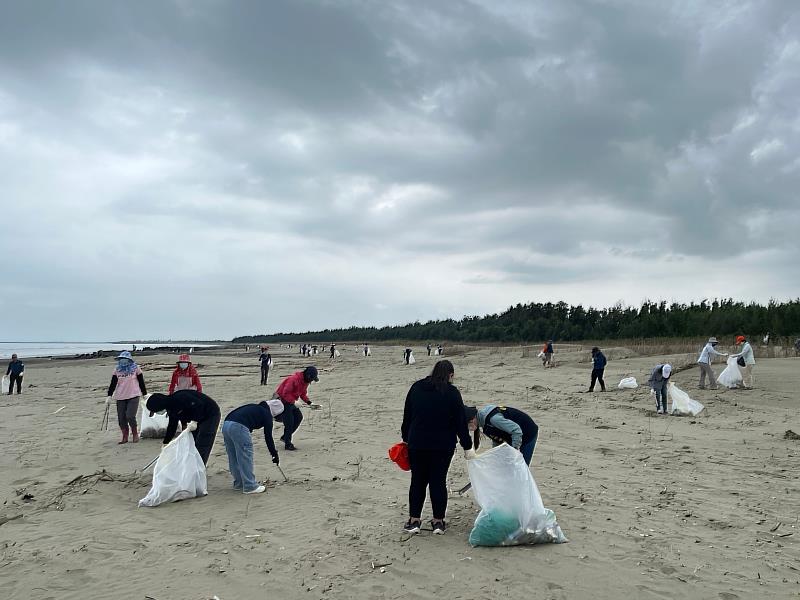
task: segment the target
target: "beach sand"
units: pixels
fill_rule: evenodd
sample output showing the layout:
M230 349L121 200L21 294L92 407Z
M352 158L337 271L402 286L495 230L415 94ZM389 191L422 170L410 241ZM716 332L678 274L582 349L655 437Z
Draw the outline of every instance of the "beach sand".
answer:
M416 599L529 597L534 598L788 598L800 595L800 441L783 437L788 429L800 433L800 359L759 360L754 391L698 391L696 367L673 376L676 384L708 407L698 418L657 417L646 388L618 391L615 384L631 373L642 383L652 366L666 357L637 357L623 350L608 350L607 393L586 393L590 369L587 352L557 351L558 368L544 370L534 356L523 358L519 348L454 348L455 380L467 404L502 403L523 409L537 420L541 432L531 467L547 507L553 509L570 543L535 547L471 548L466 541L478 509L469 495L450 494L447 535L434 537L429 530L410 538L399 530L407 517L408 475L387 459L387 448L398 441L403 402L410 383L428 374L436 358L415 347L416 365L402 365L402 347L372 346L372 357L364 358L354 345L338 345L343 356L332 364L324 354L305 361L296 351L272 349L275 364L268 387L260 387L257 352L212 351L195 355L206 392L220 404L223 416L238 405L268 398L281 378L310 362L320 368L320 382L311 386L310 397L324 408L309 412L295 437L298 453L280 452L288 484L272 464L259 431L254 435L257 477L269 480L267 493L248 497L232 490L221 433L208 464L209 496L151 508L136 508L149 489L151 474L134 474L159 453L160 439L120 446L113 413L109 431L99 431L112 360L28 362L23 396L0 396L0 542L0 596L11 599L96 599L403 598ZM165 391L176 356L167 354L141 358L149 391ZM468 481L460 448L450 469L449 484L455 491ZM695 358L670 357L677 365Z

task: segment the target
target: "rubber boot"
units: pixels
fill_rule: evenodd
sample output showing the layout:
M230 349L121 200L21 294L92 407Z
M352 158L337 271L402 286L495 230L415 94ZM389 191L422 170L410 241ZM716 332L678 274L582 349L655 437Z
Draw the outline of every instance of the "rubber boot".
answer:
M125 428L121 428L122 434L122 438L120 442L117 443L119 444L123 444L128 443L129 439L129 431L127 427Z
M132 443L136 443L139 442L140 438L137 426L133 426L131 427L132 439Z

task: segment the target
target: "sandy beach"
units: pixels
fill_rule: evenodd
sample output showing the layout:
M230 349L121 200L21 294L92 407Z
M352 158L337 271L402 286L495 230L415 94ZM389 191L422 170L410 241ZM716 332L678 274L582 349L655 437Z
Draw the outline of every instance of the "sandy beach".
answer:
M534 356L523 358L520 348L451 348L456 381L467 404L501 403L524 409L538 422L541 434L531 466L546 506L555 511L569 544L508 548L471 548L466 541L478 509L470 495L451 494L446 536L434 536L428 531L411 538L399 531L407 516L408 475L387 459L387 448L398 441L403 402L410 383L428 374L436 358L415 346L416 365L403 365L401 346L372 346L372 357L364 358L354 345L339 345L342 357L331 363L326 354L308 360L291 350L271 348L275 363L268 387L260 387L257 352L210 351L194 355L206 392L220 404L223 414L244 403L267 399L281 378L308 364L317 365L321 376L308 395L323 408L309 412L295 437L298 453L280 452L288 484L271 463L261 434L254 435L257 476L267 481L267 493L249 497L233 491L220 433L208 465L209 496L148 509L136 507L149 488L151 473L136 473L160 452L160 439L119 446L113 414L109 431L98 430L114 362L110 359L32 363L27 367L23 394L0 399L0 521L2 597L12 599L114 599L381 598L692 598L788 598L800 596L800 440L784 437L788 429L800 433L799 358L759 360L754 390L697 390L697 368L678 372L674 382L707 408L698 418L657 416L646 387L622 391L615 389L622 376L633 375L642 383L653 365L666 359L680 366L695 357L643 357L608 347L607 393L585 393L591 369L586 349L556 347L558 367L545 370ZM176 356L167 354L141 358L149 391L165 391ZM454 491L469 481L460 450L450 469L449 484Z

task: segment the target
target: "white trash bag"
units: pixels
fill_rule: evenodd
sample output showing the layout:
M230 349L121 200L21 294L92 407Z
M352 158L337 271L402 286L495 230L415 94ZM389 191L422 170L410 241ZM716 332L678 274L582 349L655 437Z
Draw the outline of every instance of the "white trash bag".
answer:
M416 361L413 355L413 353L412 351L409 355L408 364L415 364L416 362Z
M671 407L670 414L677 416L697 416L705 409L703 404L690 398L688 394L679 388L672 381L668 385L668 396L671 401Z
M184 431L163 448L155 464L151 489L146 496L139 501L138 507L153 507L163 503L177 501L195 497L207 495L207 483L206 468L196 448L191 432L196 426L190 424Z
M143 407L139 432L141 438L164 438L169 421L168 415L155 413L152 417L149 416L150 412L142 402Z
M560 543L568 541L558 524L554 513L544 507L540 494L529 468L521 453L506 444L501 445L484 452L467 462L470 480L474 496L481 509L469 537L469 543L473 546L506 546L527 544Z
M0 391L3 394L8 394L11 384L10 378L6 375L5 375L3 376L2 377L2 382L0 385L1 388Z
M729 357L727 360L727 366L717 378L718 382L728 388L734 388L740 385L743 380L741 372L736 357Z
M618 385L618 389L634 389L638 388L638 384L635 377L631 376L632 377L627 377L622 379Z

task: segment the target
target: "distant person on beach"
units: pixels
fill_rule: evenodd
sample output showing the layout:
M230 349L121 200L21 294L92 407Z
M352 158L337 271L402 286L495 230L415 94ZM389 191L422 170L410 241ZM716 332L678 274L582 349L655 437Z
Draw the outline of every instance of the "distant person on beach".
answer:
M672 372L672 366L669 364L658 364L652 371L647 383L655 393L656 406L657 410L657 414L667 414L667 399L668 395L667 388Z
M371 351L369 345L365 343L363 353L364 351L364 356L366 357L371 355Z
M336 350L336 344L331 344L330 349L330 359L334 359L335 358Z
M273 463L279 466L279 456L272 437L273 419L271 411L266 401L255 404L248 404L235 409L226 416L222 428L223 438L228 458L230 471L233 478L233 488L247 494L263 493L266 489L264 485L259 484L254 475L254 455L252 437L252 431L263 428L264 438Z
M554 351L553 344L553 340L548 340L544 345L542 351L544 355L543 358L543 366L547 368L548 367L554 367L553 358Z
M261 351L259 358L261 365L261 385L266 385L267 383L269 371L272 366L272 359L270 354L268 351L268 347L264 347Z
M603 377L605 367L607 363L606 357L598 347L593 347L591 351L593 365L590 382L589 392L594 392L595 383L599 381L601 387L601 391L605 392L606 389Z
M794 348L796 356L800 355L800 338L799 338L795 340L794 344Z
M12 394L14 387L16 384L17 394L21 394L22 384L24 373L24 363L18 359L18 355L14 352L7 367L6 375L8 376L10 381L9 384L8 395Z
M492 440L495 447L503 443L510 445L522 454L526 464L530 465L532 457L538 437L539 427L532 418L521 410L514 408L489 404L479 409L475 407L465 407L465 416L469 430L473 432L473 441L474 449L478 450L481 431Z
M287 451L293 451L297 449L292 442L292 436L299 426L303 419L302 413L296 405L297 399L301 399L308 405L312 405L307 393L310 383L319 381L318 370L313 366L308 366L303 371L299 371L287 377L281 382L273 395L273 399L280 399L284 406L284 411L275 418L284 424L284 433L281 437Z
M122 433L122 438L119 444L128 443L130 434L132 443L139 442L137 416L140 397L147 394L143 373L132 357L130 351L123 351L116 357L117 365L113 373L107 395L106 403L110 404L112 399L116 401L118 423Z
M427 347L427 354L430 358L431 355L432 347L430 343L428 343L426 349Z
M172 375L171 382L168 389L168 393L171 394L177 390L194 390L202 393L202 386L199 375L188 354L181 354L177 362L177 366Z
M724 357L729 355L726 353L722 353L716 350L718 343L717 338L712 336L708 340L702 349L697 362L700 369L699 389L706 389L705 381L707 376L709 383L710 389L717 389L717 383L715 374L711 366L714 356Z
M169 444L175 436L179 421L184 429L190 421L196 421L197 427L192 433L196 448L202 459L204 464L207 464L216 436L220 420L220 408L212 398L198 391L192 390L180 390L171 395L157 393L151 394L147 400L146 405L151 417L156 413L161 413L165 411L169 418L163 444Z
M437 355L439 356L443 356L444 352L443 351L443 347L440 343L437 347Z
M431 524L434 534L444 534L446 529L447 490L446 479L458 438L467 459L474 458L475 454L467 426L463 401L460 392L452 383L454 376L454 367L450 361L442 360L436 363L430 376L416 382L411 387L406 397L401 428L402 440L407 444L411 474L409 493L409 517L403 529L406 533L415 534L420 532L422 509L429 489L433 517Z
M410 348L406 348L404 351L404 360L406 365L410 365L410 359L412 354L412 350Z
M735 341L736 345L741 345L740 353L729 355L736 359L742 374L742 387L750 390L753 386L753 370L756 363L751 345L743 335L738 335Z

